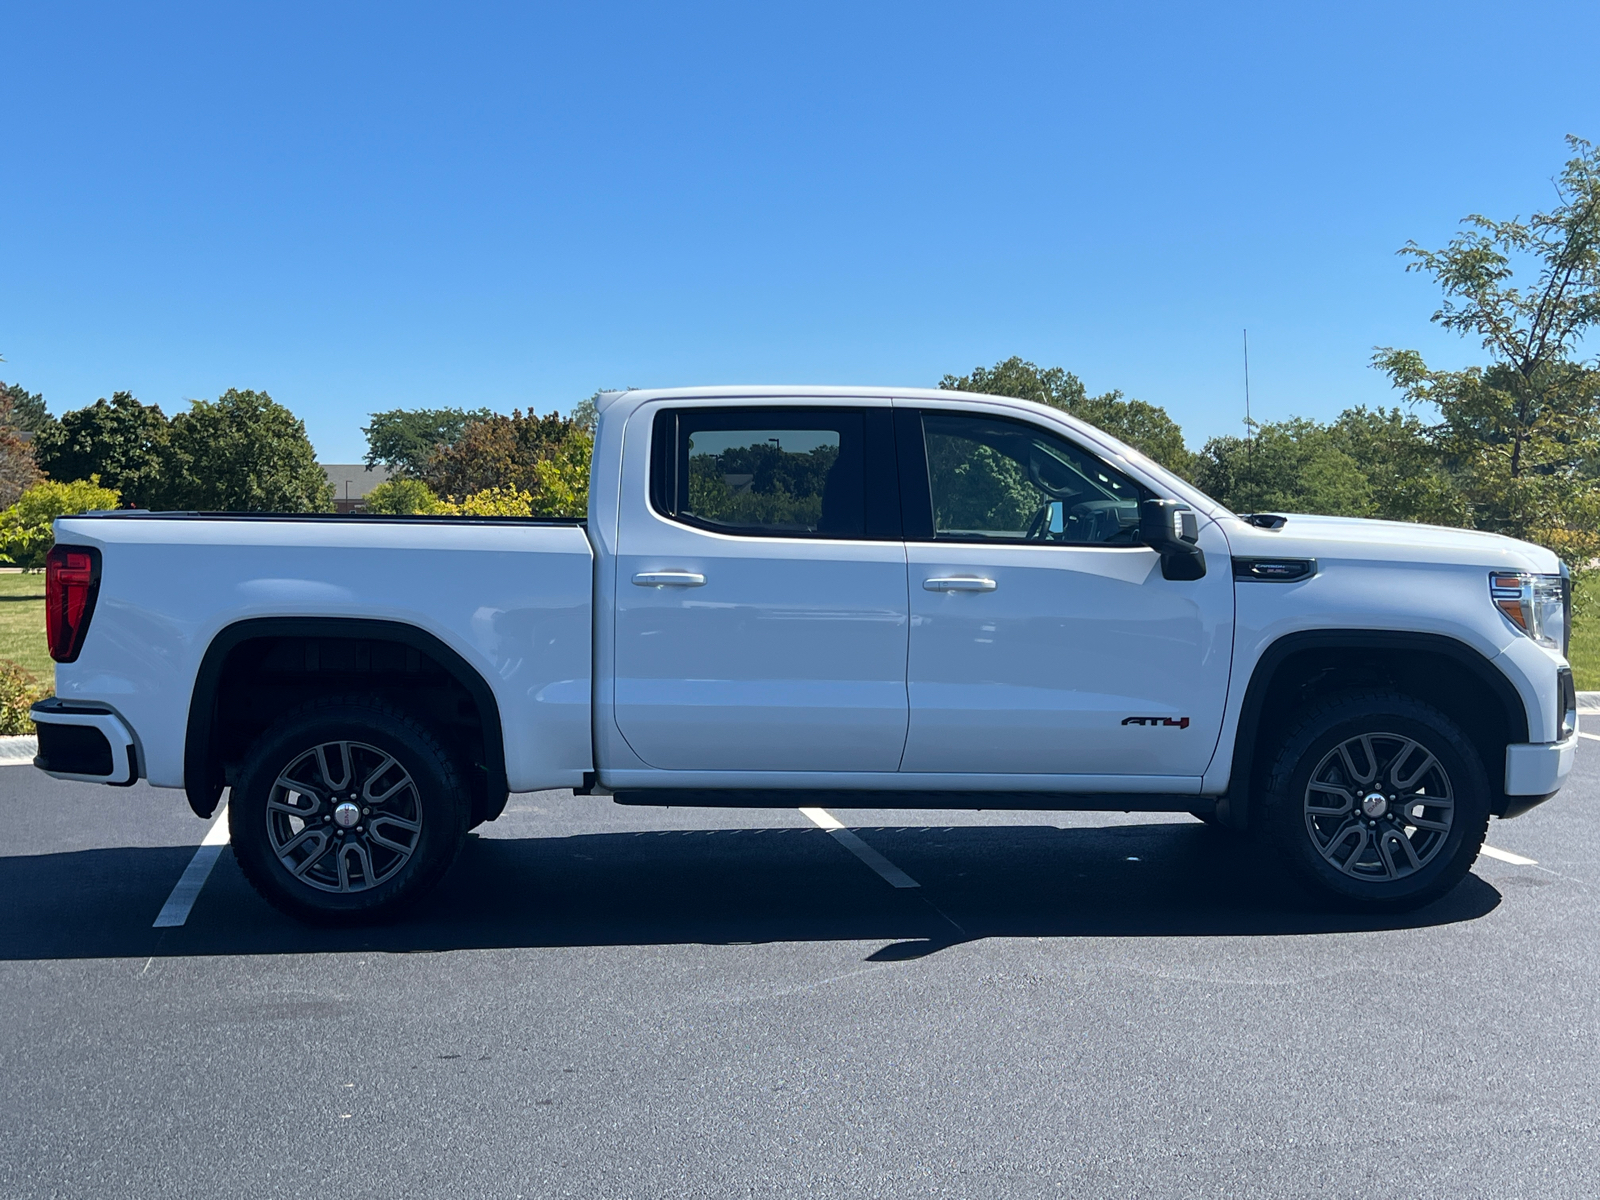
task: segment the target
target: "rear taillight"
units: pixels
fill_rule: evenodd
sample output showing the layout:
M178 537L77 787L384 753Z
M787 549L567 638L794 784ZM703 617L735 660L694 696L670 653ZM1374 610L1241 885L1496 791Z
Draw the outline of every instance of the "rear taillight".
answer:
M80 653L93 611L100 577L100 552L92 547L56 545L49 551L46 561L46 623L50 654L56 662L72 663Z

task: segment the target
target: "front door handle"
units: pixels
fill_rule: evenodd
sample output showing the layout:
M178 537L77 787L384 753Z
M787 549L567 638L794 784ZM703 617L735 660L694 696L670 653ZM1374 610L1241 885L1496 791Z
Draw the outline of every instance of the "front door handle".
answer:
M997 586L995 580L986 577L966 576L940 577L925 579L923 584L924 590L951 592L987 592L995 590Z
M644 572L634 575L632 581L635 585L647 587L702 587L706 581L704 574L694 572L669 570L669 571Z

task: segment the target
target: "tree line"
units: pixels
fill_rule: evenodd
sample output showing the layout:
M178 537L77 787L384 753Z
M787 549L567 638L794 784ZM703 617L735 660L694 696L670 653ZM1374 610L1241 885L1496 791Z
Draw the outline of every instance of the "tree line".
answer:
M66 513L121 507L164 510L332 512L334 491L317 462L303 422L264 392L230 389L213 400L194 400L188 410L168 418L158 405L144 404L125 390L54 418L46 409L43 396L15 384L0 384L0 544L10 561L34 567L50 547L50 520Z
M333 512L335 491L319 464L302 420L262 391L230 389L215 400L198 400L173 417L123 390L55 418L47 411L43 395L0 382L0 555L15 564L38 566L51 545L51 521L69 513L122 507L157 511ZM368 512L473 515L582 515L586 510L594 408L592 396L568 415L500 414L484 409L393 410L370 415L367 463L387 465L395 476L368 496Z
M55 418L45 410L42 395L28 393L21 386L0 384L0 506L11 504L30 487L46 479L63 482L96 479L101 486L117 492L125 506L155 509L331 511L333 491L318 466L303 423L265 393L230 389L214 401L196 400L188 411L168 419L157 405L144 405L126 391Z
M555 411L543 417L516 409L509 416L484 409L399 409L371 414L370 424L362 429L368 440L367 465L387 467L394 477L373 489L366 498L366 511L378 514L578 516L586 514L596 392L566 417Z

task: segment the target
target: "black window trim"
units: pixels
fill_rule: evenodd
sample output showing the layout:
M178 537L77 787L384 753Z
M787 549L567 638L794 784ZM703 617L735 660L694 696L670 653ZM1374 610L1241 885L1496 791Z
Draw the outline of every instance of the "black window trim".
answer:
M647 494L650 510L661 518L703 533L747 539L817 542L903 541L901 510L902 491L895 453L894 408L859 403L821 404L787 401L778 403L745 403L725 405L686 405L662 407L652 416ZM829 534L714 525L678 511L681 481L677 477L680 456L678 452L679 421L682 414L727 414L731 421L737 414L760 413L762 421L781 420L785 414L813 419L840 412L860 415L863 429L863 471L864 531L860 537L840 537Z
M1117 550L1144 549L1142 543L1116 544L1105 542L1047 542L1016 538L980 538L938 537L935 526L923 420L925 416L972 416L1017 425L1053 436L1132 483L1139 490L1141 500L1157 494L1147 485L1106 461L1102 454L1065 435L1062 431L1007 413L993 412L982 408L946 407L895 407L895 429L902 494L901 506L904 517L905 540L953 545L1024 546L1037 548Z
M896 406L894 410L894 427L898 468L901 487L901 509L905 541L930 542L935 540L931 494L931 484L926 455L926 445L922 422L923 410Z

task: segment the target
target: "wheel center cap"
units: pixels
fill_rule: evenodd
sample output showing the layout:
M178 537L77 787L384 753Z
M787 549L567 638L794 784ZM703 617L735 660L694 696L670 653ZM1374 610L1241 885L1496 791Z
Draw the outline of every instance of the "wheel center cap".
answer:
M347 829L356 825L360 818L360 809L356 804L347 801L339 804L333 810L334 821L339 827Z
M1388 798L1380 793L1374 792L1368 794L1362 798L1361 807L1364 814L1370 818L1382 817L1388 811Z

